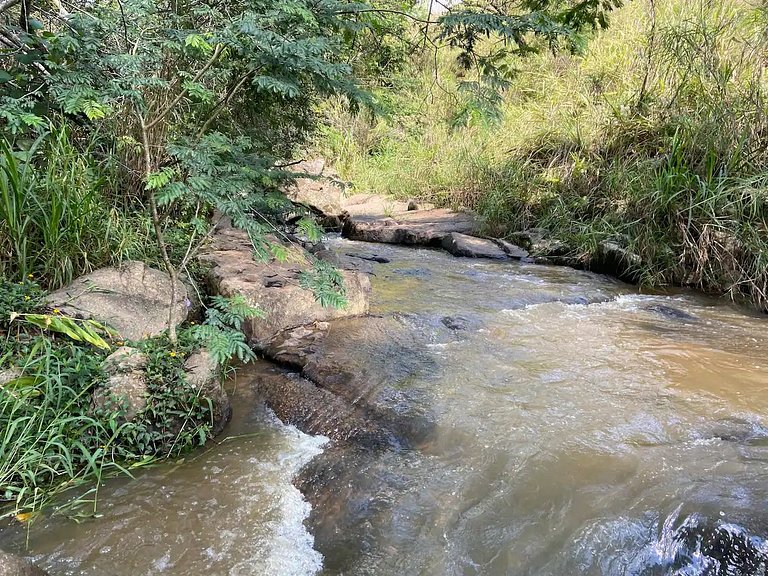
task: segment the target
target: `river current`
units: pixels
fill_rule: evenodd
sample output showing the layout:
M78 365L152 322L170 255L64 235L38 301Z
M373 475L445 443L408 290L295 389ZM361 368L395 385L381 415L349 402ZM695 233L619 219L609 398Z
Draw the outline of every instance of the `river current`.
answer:
M100 516L77 523L54 517L2 532L0 546L30 555L54 575L348 575L684 576L765 574L768 544L768 320L718 300L686 293L646 294L606 277L566 268L455 258L437 251L335 240L336 251L390 260L374 266L372 314L395 317L423 335L421 352L429 354L429 373L401 376L386 385L426 396L436 424L429 441L411 449L389 452L362 465L347 482L372 514L338 536L345 544L333 547L333 532L326 529L321 550L304 524L310 506L291 482L300 469L322 451L327 439L309 436L282 424L258 402L254 369L243 368L233 383L235 417L222 442L182 463L145 470L133 480L111 480L100 490ZM386 374L400 359L365 349L363 359Z

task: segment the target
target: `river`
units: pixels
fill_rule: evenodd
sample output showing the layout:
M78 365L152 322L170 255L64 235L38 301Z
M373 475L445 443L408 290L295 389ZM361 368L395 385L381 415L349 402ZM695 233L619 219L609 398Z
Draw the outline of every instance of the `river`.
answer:
M647 294L605 277L566 268L455 258L438 251L335 240L336 251L390 260L374 267L372 313L396 319L417 333L430 370L394 370L401 359L363 347L349 349L350 361L378 366L381 382L397 390L415 390L428 399L435 426L428 440L408 449L386 451L339 475L338 507L356 507L355 520L335 525L331 516L307 522L311 505L291 483L297 472L323 450L327 439L309 436L281 423L258 402L258 367L241 369L235 383L235 417L222 442L182 463L145 470L134 479L110 480L101 490L100 516L77 524L59 517L39 520L26 535L21 526L2 533L0 544L10 551L22 551L28 537L28 553L54 575L369 575L654 576L658 575L765 574L768 551L768 335L766 318L718 301L689 293Z

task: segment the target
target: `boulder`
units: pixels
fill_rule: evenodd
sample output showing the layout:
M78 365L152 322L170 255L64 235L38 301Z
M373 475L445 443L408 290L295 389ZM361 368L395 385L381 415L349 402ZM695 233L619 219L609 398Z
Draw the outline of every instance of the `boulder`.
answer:
M50 294L48 298L48 305L70 316L94 319L108 324L117 330L121 337L128 340L135 340L158 335L166 329L171 290L171 282L167 273L148 267L140 261L129 261L115 267L102 268L77 279L68 286ZM176 304L173 316L177 326L186 320L190 303L184 283L176 281Z
M515 232L509 235L509 240L513 243L521 247L530 252L536 244L548 237L549 233L546 229L540 228L531 228L524 231Z
M528 251L514 244L503 239L496 239L495 241L499 247L501 247L508 257L516 260L527 259L529 255Z
M300 286L302 273L312 270L312 265L306 251L297 245L284 245L286 257L282 262L273 258L264 262L256 262L252 256L252 245L246 233L231 227L223 226L214 235L210 246L199 258L209 265L208 279L212 292L225 296L243 295L252 305L258 306L264 312L264 317L251 319L244 323L243 330L251 346L259 350L266 348L274 337L285 329L340 318L367 314L369 304L370 280L366 274L349 270L341 270L347 302L345 308L322 307L311 291Z
M394 316L339 319L329 323L321 323L281 332L264 352L267 357L301 371L302 377L332 394L341 401L362 411L367 419L379 429L389 431L393 442L400 446L414 446L425 442L434 431L435 421L425 388L415 388L411 385L417 373L422 378L436 377L437 369L432 355L423 349L424 334L416 332Z
M117 409L124 412L123 417L130 422L142 410L146 407L149 390L145 372L147 365L147 357L141 352L134 348L123 346L118 349L107 357L101 365L107 376L107 381L105 385L94 392L93 401L95 406L103 410L110 411Z
M331 392L323 389L294 373L260 362L249 368L246 373L247 377L256 387L257 393L284 423L296 426L306 433L326 435L334 442L353 444L367 448L384 448L391 445L391 433L369 418L361 408L346 402Z
M479 226L475 217L471 214L442 209L430 209L424 210L408 211L390 216L373 214L350 215L345 222L342 235L352 240L409 245L440 246L446 236L452 233L471 234L476 232Z
M48 576L48 573L27 560L23 558L7 553L0 551L0 576Z
M471 236L455 232L452 232L444 237L442 241L442 247L447 251L455 256L476 258L507 259L507 253L499 246L491 240Z
M189 356L184 363L184 367L188 384L197 390L201 391L202 396L211 401L212 417L212 435L216 436L221 433L231 417L232 413L231 403L227 394L222 385L222 372L219 366L208 350L203 349Z
M607 274L631 283L635 283L639 281L640 277L640 268L642 264L641 258L627 249L621 246L618 242L612 241L603 241L598 244L597 250L590 260L589 265L589 269L595 272Z
M285 194L293 202L304 205L326 217L339 216L343 211L342 207L344 196L344 186L336 172L326 167L325 160L320 158L301 162L290 167L292 171L305 174L308 176L297 178L286 187Z

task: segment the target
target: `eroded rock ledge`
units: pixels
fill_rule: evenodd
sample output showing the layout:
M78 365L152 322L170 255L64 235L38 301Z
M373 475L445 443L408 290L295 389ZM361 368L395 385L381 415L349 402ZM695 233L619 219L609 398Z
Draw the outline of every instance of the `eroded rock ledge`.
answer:
M342 270L348 305L341 309L321 306L311 291L302 288L300 284L301 274L310 270L312 266L306 251L299 246L284 244L288 256L283 262L274 258L264 262L254 261L252 245L246 233L224 223L213 236L211 245L199 258L209 266L208 280L212 293L227 296L241 295L264 312L264 318L255 318L246 322L243 329L252 347L260 351L268 348L273 339L285 330L308 324L346 317L365 315L368 311L368 297L370 290L370 281L367 275L356 271Z

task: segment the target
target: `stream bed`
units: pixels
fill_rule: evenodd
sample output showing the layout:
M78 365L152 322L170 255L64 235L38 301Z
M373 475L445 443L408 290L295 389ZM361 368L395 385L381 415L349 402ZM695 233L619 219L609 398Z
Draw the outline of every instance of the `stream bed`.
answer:
M373 264L372 314L396 321L399 330L343 351L350 366L368 366L372 384L427 403L432 423L429 435L410 445L325 462L333 450L327 440L282 424L259 401L258 376L263 364L239 371L233 400L235 416L223 442L183 463L144 470L133 480L110 480L101 490L100 517L76 524L59 517L34 522L28 535L21 526L0 533L0 548L29 554L54 575L346 575L685 576L766 574L768 547L768 320L720 301L690 294L649 295L606 277L565 268L458 258L436 251L333 240L336 252L389 262ZM404 330L420 344L417 351L401 345ZM317 480L316 492L305 489Z

